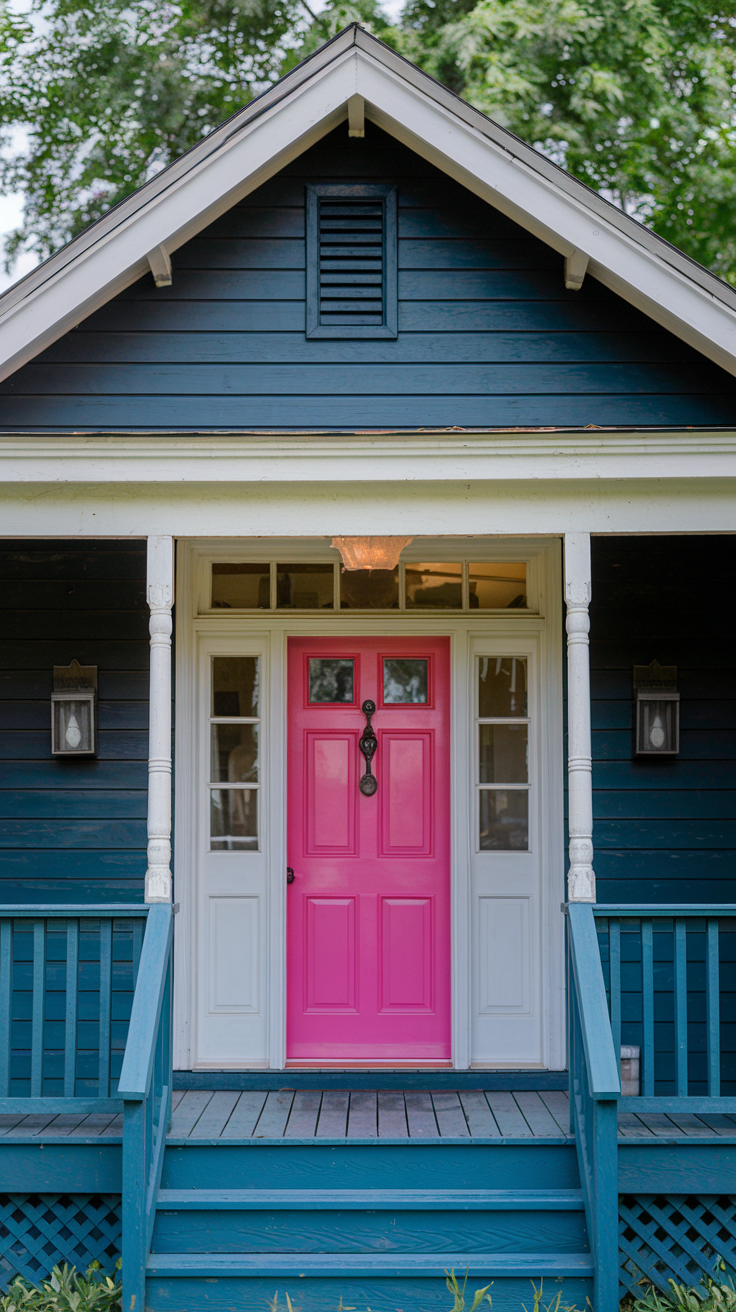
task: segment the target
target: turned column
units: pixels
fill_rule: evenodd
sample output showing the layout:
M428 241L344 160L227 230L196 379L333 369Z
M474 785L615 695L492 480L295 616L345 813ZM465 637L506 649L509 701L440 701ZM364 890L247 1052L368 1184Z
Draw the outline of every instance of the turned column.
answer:
M147 539L147 597L149 608L150 653L147 859L145 902L170 902L172 898L171 850L172 780L171 737L172 659L172 609L174 597L173 558L173 538L166 536L152 536Z
M589 644L591 585L591 554L589 533L568 533L564 539L568 685L567 721L568 725L569 845L568 900L592 902L596 900L592 834L593 829Z

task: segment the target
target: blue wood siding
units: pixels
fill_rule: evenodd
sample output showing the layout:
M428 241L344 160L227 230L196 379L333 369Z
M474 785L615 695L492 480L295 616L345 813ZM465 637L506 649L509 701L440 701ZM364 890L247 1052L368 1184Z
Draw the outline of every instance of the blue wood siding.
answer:
M69 543L39 540L0 544L2 627L0 639L0 903L141 901L145 870L148 709L148 614L145 599L146 544L110 542ZM50 700L53 667L73 660L98 667L99 758L52 759L50 748Z
M365 140L347 138L347 126L340 127L173 255L173 287L156 289L149 274L1 385L2 428L183 429L558 425L731 425L736 417L736 380L660 329L589 275L581 291L565 291L561 257L369 123ZM305 185L336 180L399 184L399 334L397 340L308 340L305 335Z
M680 537L593 538L593 598L591 608L591 651L595 865L599 902L727 902L736 900L736 665L731 598L736 567L736 537ZM681 705L680 755L674 760L632 760L632 665L652 662L677 665Z

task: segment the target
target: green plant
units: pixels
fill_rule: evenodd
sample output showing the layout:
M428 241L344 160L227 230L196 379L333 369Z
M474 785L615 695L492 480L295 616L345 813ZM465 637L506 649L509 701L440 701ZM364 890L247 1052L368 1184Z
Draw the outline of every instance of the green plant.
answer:
M704 1274L698 1287L687 1286L669 1278L670 1294L666 1294L651 1285L640 1298L629 1300L621 1306L627 1312L736 1312L736 1286L731 1276L721 1279ZM721 1273L726 1271L725 1262L720 1258L717 1268Z
M454 1269L449 1271L445 1270L446 1284L449 1291L454 1297L454 1306L451 1312L465 1312L466 1305L465 1300L465 1292L468 1276L468 1268L466 1268L465 1277L461 1288L455 1276ZM488 1292L490 1285L475 1291L470 1312L476 1312L476 1310L483 1301L487 1300L488 1304L492 1307L492 1301Z
M543 1292L543 1279L540 1279L540 1285L538 1289L532 1280L533 1298L533 1307L532 1312L540 1312L540 1306L543 1312L577 1312L576 1306L572 1305L561 1305L562 1291L559 1290L553 1299L546 1306L542 1304ZM528 1312L526 1305L522 1304L523 1312Z
M84 1275L77 1272L76 1268L67 1264L54 1267L49 1278L37 1286L20 1276L15 1277L4 1295L0 1295L0 1312L122 1312L122 1285L119 1279L103 1275L99 1262L95 1261L87 1269ZM120 1271L121 1264L120 1259L116 1265L115 1271Z

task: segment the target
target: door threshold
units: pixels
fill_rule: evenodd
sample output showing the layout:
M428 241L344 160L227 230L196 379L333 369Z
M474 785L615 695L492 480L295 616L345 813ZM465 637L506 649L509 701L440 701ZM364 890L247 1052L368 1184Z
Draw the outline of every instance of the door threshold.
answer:
M306 1071L323 1070L332 1072L353 1070L376 1071L399 1070L453 1070L452 1061L436 1062L424 1062L420 1061L410 1062L384 1061L360 1062L352 1062L344 1061L286 1061L285 1070L296 1071L302 1070Z
M420 1068L415 1066L400 1068L307 1069L231 1071L174 1071L174 1090L227 1091L298 1089L352 1091L369 1090L430 1090L546 1091L567 1089L569 1076L566 1072L543 1070L490 1071Z

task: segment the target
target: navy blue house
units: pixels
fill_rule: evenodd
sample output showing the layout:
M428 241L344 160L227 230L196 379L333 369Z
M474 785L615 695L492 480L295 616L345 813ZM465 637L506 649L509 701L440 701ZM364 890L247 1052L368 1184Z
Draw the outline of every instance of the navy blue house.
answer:
M305 1311L447 1307L446 1270L492 1286L496 1311L517 1308L540 1278L568 1303L608 1312L641 1281L696 1283L722 1260L736 1270L736 874L733 592L736 454L736 292L353 25L0 298L1 699L0 754L0 1276L40 1280L56 1262L123 1264L124 1311L281 1307L285 1294Z

